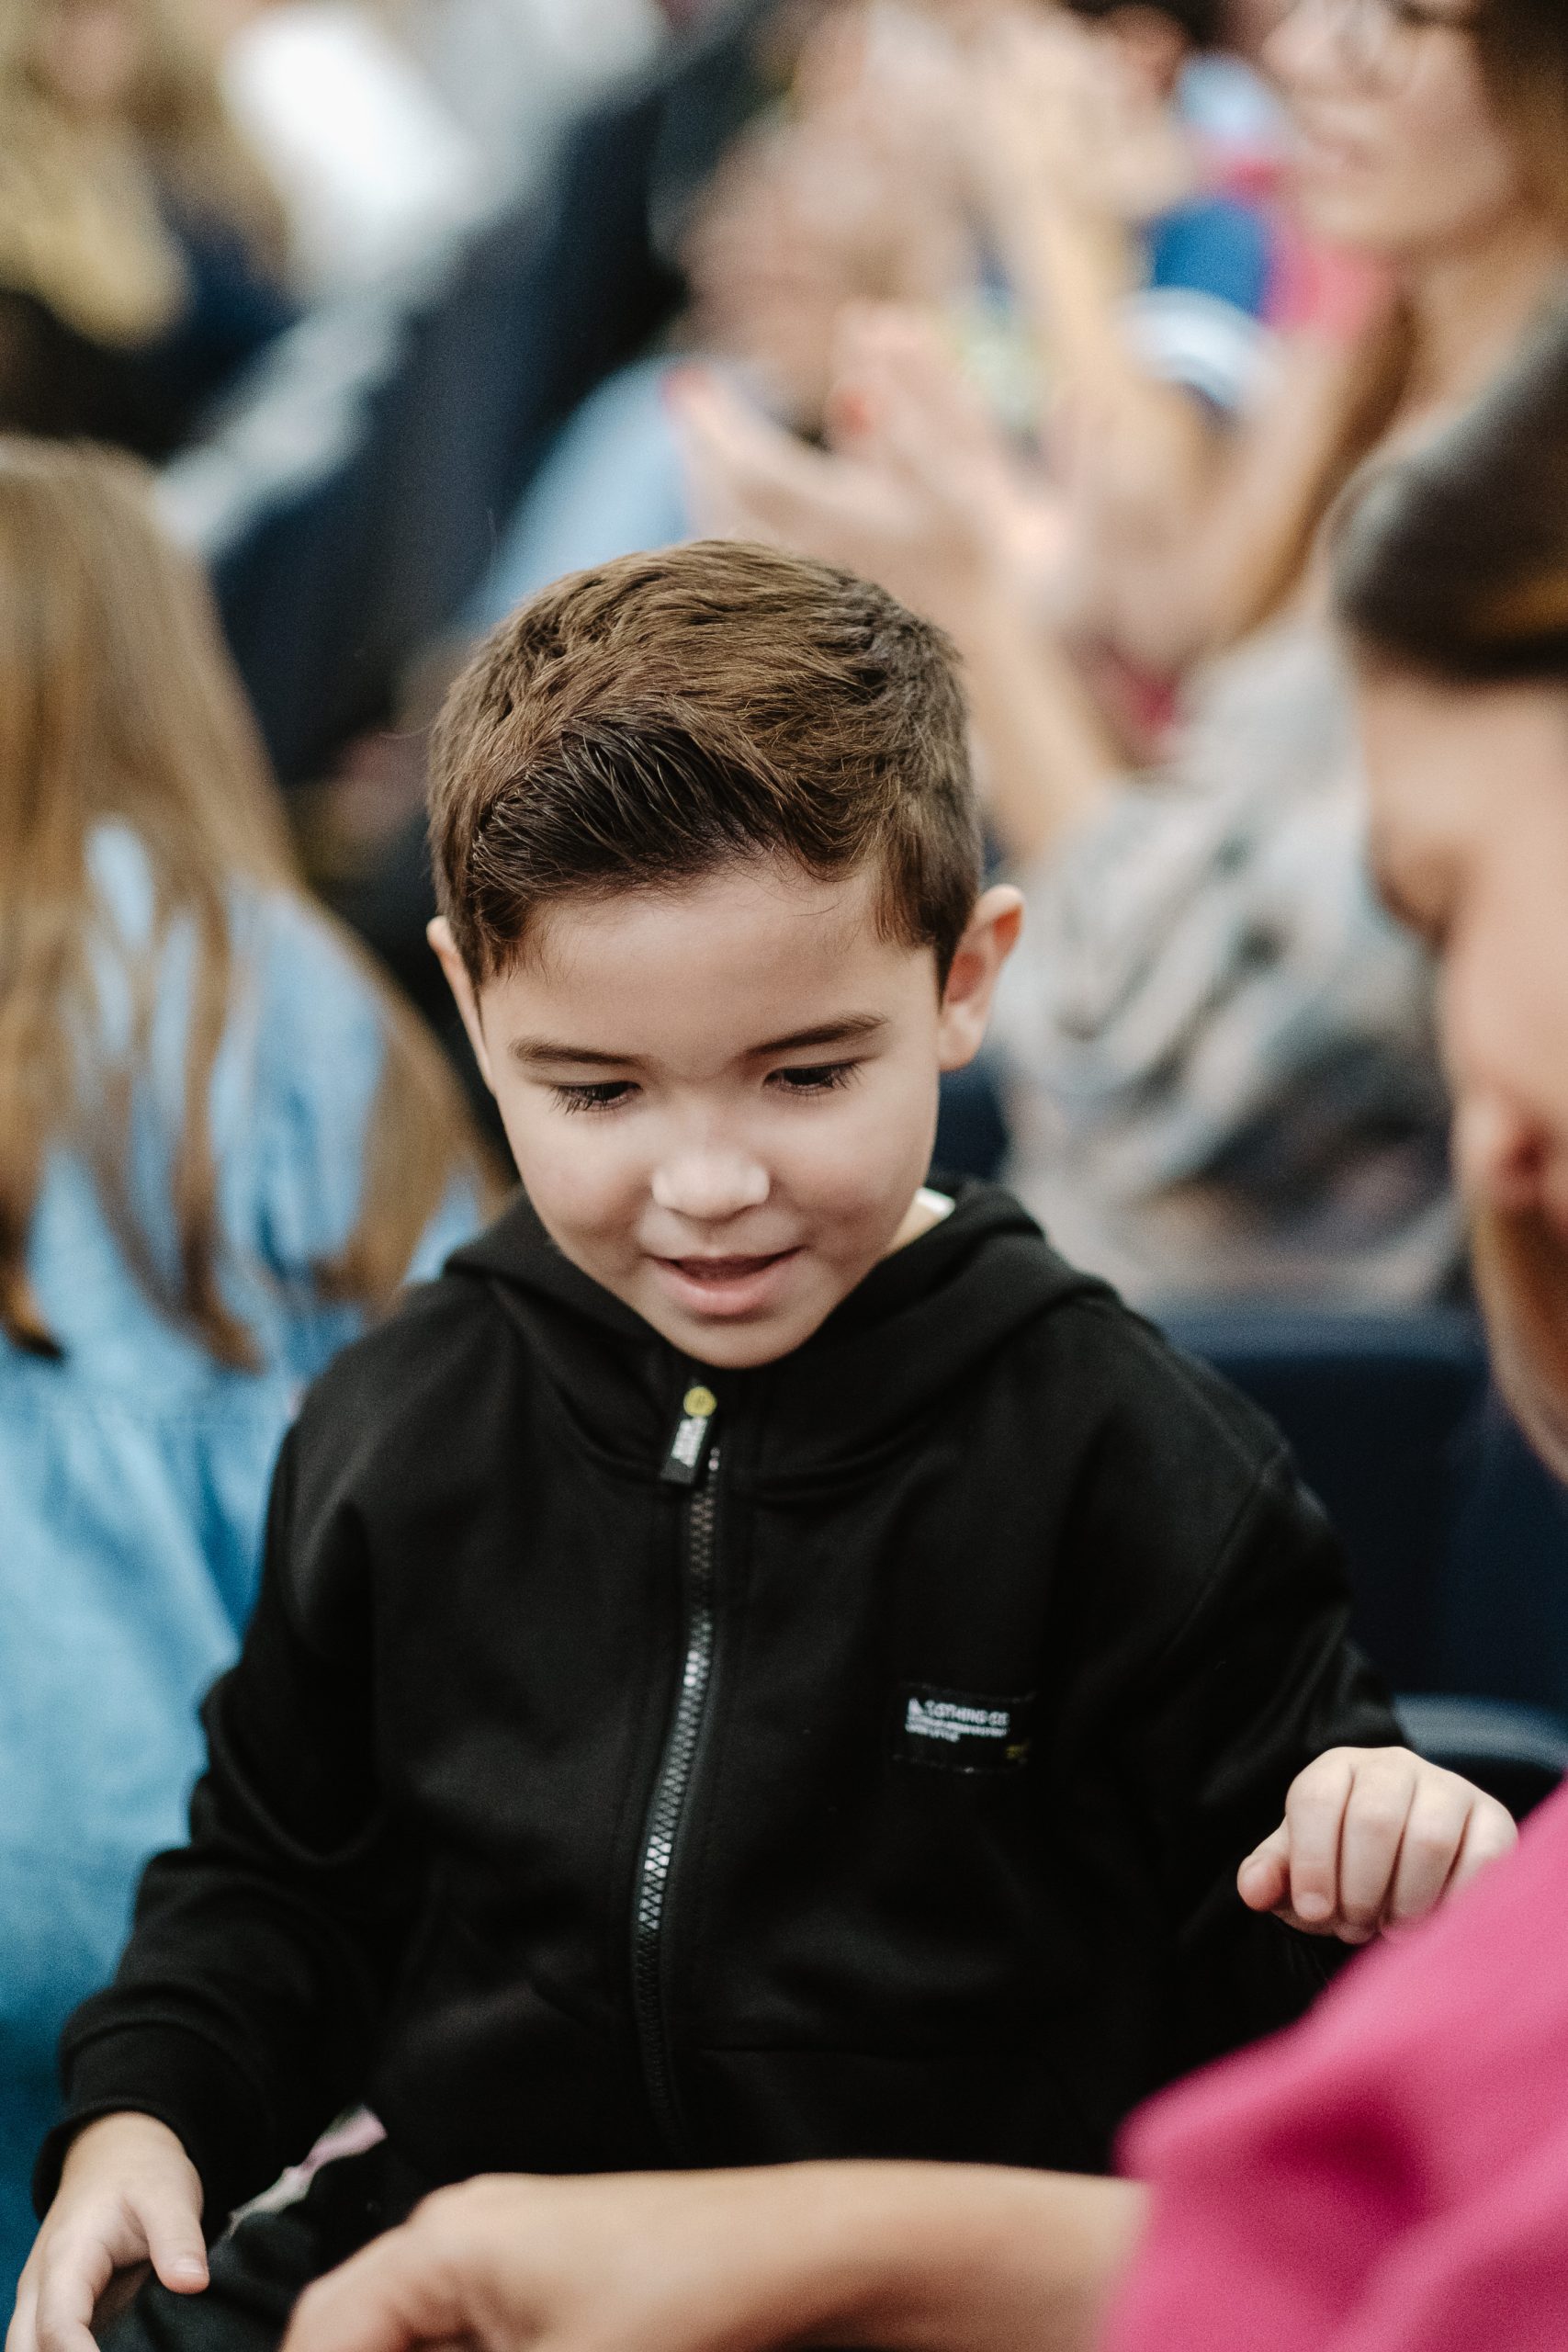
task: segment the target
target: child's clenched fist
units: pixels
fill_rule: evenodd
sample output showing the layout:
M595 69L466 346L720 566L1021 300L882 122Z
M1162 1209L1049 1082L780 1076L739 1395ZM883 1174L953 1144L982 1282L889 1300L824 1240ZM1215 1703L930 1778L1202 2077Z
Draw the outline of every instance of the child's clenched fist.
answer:
M1303 1932L1362 1945L1384 1930L1417 1921L1517 1840L1517 1826L1503 1805L1459 1776L1401 1748L1338 1748L1325 1753L1297 1777L1287 1797L1284 1822L1242 1863L1238 1889L1250 1909L1271 1913Z

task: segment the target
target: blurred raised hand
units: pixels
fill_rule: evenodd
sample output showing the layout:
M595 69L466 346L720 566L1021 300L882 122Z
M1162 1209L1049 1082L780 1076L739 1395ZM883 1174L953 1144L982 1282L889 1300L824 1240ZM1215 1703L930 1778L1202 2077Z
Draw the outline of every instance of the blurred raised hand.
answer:
M986 793L998 833L1020 858L1033 858L1101 797L1119 762L1077 672L1032 603L1028 575L1043 576L1054 520L1043 501L1032 548L1018 526L1009 454L929 332L904 319L866 316L844 322L849 351L828 405L832 446L813 448L761 414L734 389L704 371L689 371L671 394L688 466L690 503L697 528L784 544L868 575L950 631L963 656Z
M840 313L826 418L826 447L807 447L759 414L733 389L697 370L679 379L673 395L697 527L784 543L874 577L916 608L956 630L978 595L1012 592L1029 602L1043 597L1061 552L1063 525L1060 504L1049 484L1000 432L930 316L897 306L858 304Z
M1164 91L1165 69L1157 59L1144 60L1135 39L1113 38L1063 10L1036 7L1010 12L992 24L969 53L964 107L974 188L987 207L998 239L1011 241L1041 208L1067 209L1083 219L1124 224L1142 222L1187 198L1198 184L1199 164L1192 141Z

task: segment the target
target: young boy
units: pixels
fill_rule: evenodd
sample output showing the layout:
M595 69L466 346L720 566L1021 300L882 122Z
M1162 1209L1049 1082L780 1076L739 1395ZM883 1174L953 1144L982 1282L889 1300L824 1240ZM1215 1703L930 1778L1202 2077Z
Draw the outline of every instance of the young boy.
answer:
M1003 1193L924 1190L940 1073L973 1055L1021 907L1010 888L982 894L961 695L944 639L865 582L756 548L698 544L568 579L501 627L458 685L439 729L432 798L442 956L513 1148L528 1197L316 1385L278 1465L262 1599L240 1662L213 1692L190 1844L149 1867L121 1971L66 2034L67 2118L39 2163L46 2222L18 2306L17 2346L67 2352L115 2271L152 2255L157 2272L114 2341L270 2344L303 2282L434 2184L492 2169L569 2172L866 2153L1094 2168L1127 2108L1170 2075L1298 2012L1322 1981L1325 1949L1237 1899L1236 1865L1276 1826L1291 1781L1326 1747L1387 1747L1394 1722L1351 1651L1336 1547L1266 1423L1051 1250ZM1342 1758L1306 1777L1248 1896L1354 1938L1423 1907L1510 1832L1485 1799L1402 1755ZM301 2205L245 2222L206 2272L200 2239L358 2099L385 2121L383 2148L326 2167Z

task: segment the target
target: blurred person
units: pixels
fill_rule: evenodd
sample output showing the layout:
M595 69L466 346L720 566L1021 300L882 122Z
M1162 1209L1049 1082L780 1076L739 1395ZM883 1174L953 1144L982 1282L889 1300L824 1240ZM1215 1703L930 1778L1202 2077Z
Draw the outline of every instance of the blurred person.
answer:
M1198 404L1172 402L1178 416L1197 424L1225 419L1251 405L1264 371L1268 349L1259 327L1269 310L1273 257L1269 222L1247 188L1245 173L1224 173L1220 150L1244 135L1228 119L1239 110L1257 128L1241 95L1257 90L1256 76L1224 50L1228 17L1222 1L1067 0L1061 18L1017 17L989 59L976 94L975 126L980 186L989 198L995 232L1056 368L1072 379L1077 355L1056 346L1086 323L1065 299L1064 272L1085 265L1064 250L1070 241L1100 242L1105 302L1118 333L1108 356L1137 360L1122 397L1173 389L1197 395ZM1130 250L1104 232L1120 221L1131 232Z
M1078 560L1106 571L1106 522L1131 508L1142 541L1153 531L1187 536L1230 452L1236 421L1247 419L1271 379L1279 223L1203 123L1203 67L1226 81L1247 71L1219 52L1227 17L1218 0L1171 0L1169 6L1130 6L1119 0L1075 0L1059 11L1015 11L978 50L961 97L974 194L1039 357L1043 401L1035 423L1054 474L1066 477L1079 508ZM1094 626L1127 659L1148 665L1150 649L1133 636L1097 578ZM1111 515L1080 512L1103 485L1116 492Z
M985 293L968 195L964 62L996 28L1041 17L1038 6L992 6L967 11L881 5L828 12L806 35L794 68L792 117L765 119L739 138L694 206L680 243L688 307L660 351L606 381L564 430L514 518L470 618L488 627L524 595L578 565L680 539L693 522L667 395L684 364L716 361L770 416L811 439L821 433L840 319L847 306L871 299L921 303L949 317L958 344L974 350L983 374L997 307ZM1190 148L1166 134L1166 105L1184 56L1215 28L1209 0L1182 0L1157 38L1115 36L1136 58L1134 96L1116 120L1136 114L1139 189L1160 212L1150 232L1147 293L1133 308L1134 329L1157 373L1223 413L1243 402L1258 372L1269 254L1258 216L1246 206L1193 193ZM1003 376L1022 381L1030 363L1016 352L1000 359Z
M809 2342L931 2352L1543 2352L1568 2340L1568 2144L1560 2090L1568 2059L1568 1789L1536 1813L1518 1848L1441 1917L1359 1963L1301 2027L1166 2094L1126 2135L1123 2160L1145 2185L977 2168L841 2165L611 2180L489 2179L443 2193L305 2297L285 2352L400 2352L458 2341L483 2352L748 2352ZM1374 838L1382 888L1443 960L1445 1046L1456 1099L1456 1152L1477 1229L1483 1306L1506 1388L1549 1464L1568 1478L1568 320L1477 413L1401 468L1382 470L1351 511L1339 558L1341 606L1359 646Z
M853 417L835 454L789 444L716 386L694 383L682 395L695 467L728 526L784 537L883 576L952 628L963 647L994 820L1024 880L1032 918L1000 1014L1018 1141L1011 1178L1064 1249L1148 1304L1229 1296L1383 1305L1430 1296L1456 1279L1462 1246L1442 1148L1444 1112L1425 956L1377 908L1365 875L1363 800L1344 668L1326 626L1314 538L1326 507L1360 458L1462 404L1508 359L1568 262L1568 23L1533 0L1492 0L1473 17L1371 0L1299 0L1269 51L1300 138L1299 199L1315 232L1355 247L1387 275L1391 290L1293 420L1282 411L1238 453L1233 489L1248 507L1246 546L1226 560L1233 649L1194 673L1168 759L1130 782L1074 665L1019 594L975 442L929 349L904 331L871 334L839 398Z
M310 903L296 877L274 792L204 589L154 526L144 480L128 458L0 439L0 2280L15 2278L31 2234L28 2179L38 2139L59 2107L53 2056L64 2015L112 1964L144 1858L175 1835L200 1753L196 1699L232 1656L251 1609L272 1462L303 1383L390 1300L409 1271L430 1271L471 1226L483 1184L456 1081L355 947Z
M836 102L818 102L788 120L767 117L741 132L694 202L679 244L688 301L661 350L617 372L592 393L560 434L517 511L468 617L474 631L492 626L526 595L567 571L618 555L674 543L691 529L679 444L667 398L677 370L698 358L724 367L771 415L807 436L819 432L829 382L837 322L845 303L868 297L943 302L969 280L973 251L944 175L920 187L891 127L874 143Z
M0 424L14 429L114 442L151 458L167 455L188 435L203 407L292 316L283 284L288 233L278 197L230 121L209 53L179 0L9 0L0 20Z

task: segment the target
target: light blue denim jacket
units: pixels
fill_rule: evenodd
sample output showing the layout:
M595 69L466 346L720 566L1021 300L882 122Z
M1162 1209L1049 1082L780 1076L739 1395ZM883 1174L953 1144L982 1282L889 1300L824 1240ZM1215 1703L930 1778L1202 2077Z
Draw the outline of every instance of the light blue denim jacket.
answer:
M253 893L235 899L235 1004L214 1070L210 1101L230 1299L257 1339L261 1369L228 1371L154 1308L129 1266L82 1159L61 1149L49 1161L30 1238L30 1274L45 1321L66 1352L58 1363L24 1353L0 1336L0 2295L6 2305L33 2232L27 2177L55 2106L54 2046L67 2011L113 1970L141 1861L184 1834L184 1806L202 1756L197 1702L233 1655L252 1601L271 1464L301 1388L361 1326L357 1310L324 1305L311 1292L310 1265L345 1241L358 1216L366 1122L382 1066L382 1032L376 1001L332 934L297 899ZM175 928L159 966L150 1078L133 1112L132 1201L156 1250L174 1248L168 1170L177 1124L189 998L190 935ZM116 826L96 836L90 859L103 919L94 942L101 1038L84 1042L88 1069L128 1035L131 1014L125 944L146 937L152 918L149 869L136 837ZM423 1239L411 1274L430 1272L473 1227L475 1203L455 1194Z

